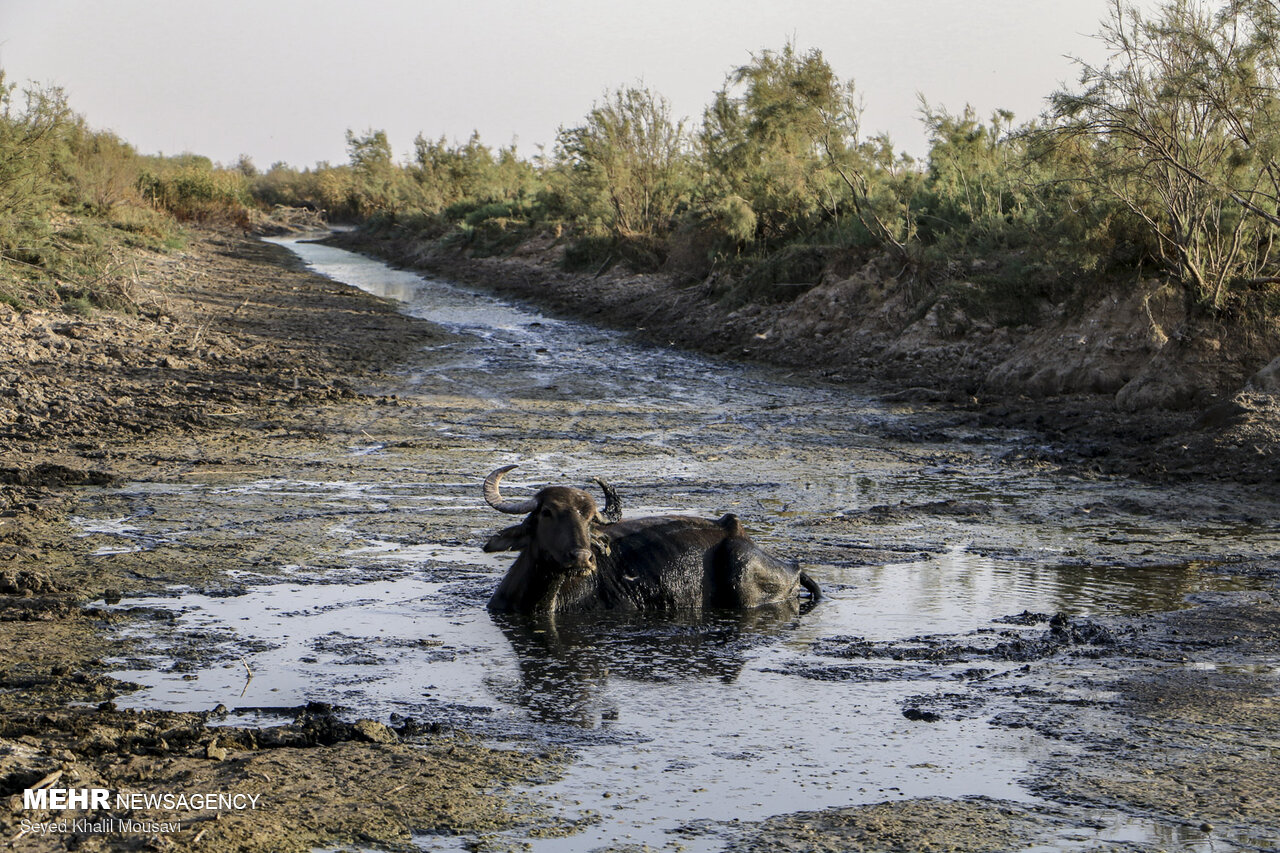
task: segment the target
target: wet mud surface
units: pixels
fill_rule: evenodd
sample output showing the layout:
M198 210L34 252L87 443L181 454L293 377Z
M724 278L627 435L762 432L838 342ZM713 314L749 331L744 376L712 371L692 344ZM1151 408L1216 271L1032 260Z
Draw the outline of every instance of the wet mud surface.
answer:
M564 271L564 243L548 233L527 241L505 257L479 257L393 230L388 233L343 232L330 239L338 245L546 308L552 313L619 330L656 345L677 347L721 358L789 368L873 392L885 401L949 403L945 420L907 425L897 436L908 443L925 439L942 424L1024 431L1038 439L1015 450L1021 459L1082 471L1170 481L1180 477L1273 485L1280 481L1280 405L1273 394L1255 392L1244 379L1274 356L1253 335L1219 327L1188 333L1174 314L1157 323L1148 306L1164 297L1157 291L1102 299L1084 316L1072 318L1072 311L1022 327L994 326L941 299L923 316L912 286L902 286L901 271L874 259L855 272L830 265L819 284L796 299L740 305L725 300L733 282L717 274L693 285L661 273L635 273L622 264L588 274ZM1135 395L1115 392L1136 370L1144 374ZM1171 338L1179 342L1149 362L1151 341ZM1163 397L1176 411L1152 404ZM1200 401L1191 407L1191 387Z
M306 849L340 844L434 849L635 850L1262 850L1280 843L1276 779L1280 518L1266 490L1216 481L1171 487L1055 466L1041 435L956 417L948 410L863 398L834 383L664 351L382 267L325 246L294 247L325 273L403 302L407 319L383 320L393 341L378 374L354 374L337 355L281 382L224 424L116 441L50 458L29 449L18 457L0 587L7 654L0 668L0 774L6 796L57 771L117 787L199 786L261 792L271 809L190 824L183 834L112 842L213 849ZM584 485L601 475L618 487L626 515L736 512L762 546L801 561L829 595L819 606L659 619L493 619L483 604L512 557L481 554L479 545L506 520L483 505L478 483L494 467L518 462L503 489L518 497L546 484ZM18 809L0 817L8 839L17 835ZM24 837L16 849L48 849L51 839Z

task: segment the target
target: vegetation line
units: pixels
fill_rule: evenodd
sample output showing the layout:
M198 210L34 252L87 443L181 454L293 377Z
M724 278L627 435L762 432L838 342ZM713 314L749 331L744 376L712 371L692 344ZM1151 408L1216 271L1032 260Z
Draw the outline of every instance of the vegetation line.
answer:
M526 159L512 147L489 148L475 134L463 144L419 134L407 162L398 162L384 131L347 132L349 163L298 169L280 162L261 173L248 158L220 167L197 155L144 157L112 134L91 130L58 89L16 89L0 80L0 298L18 307L61 304L69 310L130 309L128 281L110 263L118 249L168 250L181 243L180 221L214 221L250 230L279 207L310 209L331 221L358 222L370 233L413 239L477 255L502 255L534 237L564 244L565 268L601 274L615 264L713 284L714 296L735 303L793 300L833 269L888 255L924 310L946 292L963 302L966 310L996 324L1025 324L1045 301L1062 304L1092 289L1135 289L1154 276L1176 283L1192 313L1230 322L1276 316L1280 263L1274 250L1280 219L1280 5L1273 0L1167 0L1149 13L1128 0L1115 0L1098 36L1110 51L1103 65L1079 62L1079 84L1049 95L1044 114L1020 125L1004 110L982 119L967 107L955 113L920 100L931 148L921 161L895 151L891 139L863 130L861 91L836 75L819 50L763 49L729 74L696 123L674 117L665 97L637 84L607 91L579 123L561 127L554 146Z

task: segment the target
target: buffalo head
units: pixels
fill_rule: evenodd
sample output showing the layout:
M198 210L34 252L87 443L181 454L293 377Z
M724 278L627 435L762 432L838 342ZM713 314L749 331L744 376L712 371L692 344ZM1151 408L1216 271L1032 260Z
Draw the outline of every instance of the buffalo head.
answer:
M498 489L502 477L517 466L511 465L495 470L485 479L483 489L486 502L500 512L525 516L524 520L493 535L483 547L486 552L523 551L537 568L565 574L589 574L597 569L597 553L609 554L608 539L602 533L602 526L615 523L621 518L621 506L615 491L603 480L596 478L606 497L604 510L599 510L591 495L580 489L568 487L546 487L527 500L505 500Z

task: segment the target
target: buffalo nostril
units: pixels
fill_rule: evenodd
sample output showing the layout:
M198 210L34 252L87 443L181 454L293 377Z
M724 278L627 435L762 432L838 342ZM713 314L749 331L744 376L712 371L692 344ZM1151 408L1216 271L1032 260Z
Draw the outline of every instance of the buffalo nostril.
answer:
M569 554L573 564L576 568L589 568L593 566L595 561L594 555L590 549L576 549Z

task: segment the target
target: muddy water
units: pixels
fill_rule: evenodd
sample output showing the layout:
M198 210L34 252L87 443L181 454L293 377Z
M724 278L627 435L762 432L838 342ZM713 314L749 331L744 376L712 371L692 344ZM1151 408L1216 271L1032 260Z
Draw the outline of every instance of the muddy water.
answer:
M1020 463L1031 437L962 425L943 412L891 406L788 375L639 346L618 335L561 321L322 245L288 245L321 273L402 302L405 311L451 328L457 340L421 354L394 382L399 406L371 407L366 420L321 425L333 439L280 458L267 478L259 465L194 472L177 483L134 483L86 503L79 521L99 560L123 560L152 577L171 560L203 560L222 567L220 589L117 604L158 608L171 617L142 653L120 663L120 675L146 687L121 701L144 707L245 709L230 719L273 719L270 709L319 699L382 721L400 715L460 726L495 740L570 744L579 757L564 780L536 792L591 825L571 839L524 839L536 850L582 850L619 842L715 851L724 845L716 826L805 809L931 796L985 796L1031 803L1026 777L1036 759L1061 748L1026 729L993 727L979 711L921 724L903 712L956 691L974 665L843 659L832 652L851 638L898 644L920 635L999 637L1045 630L991 621L1022 612L1089 614L1177 609L1190 594L1238 587L1222 565L1280 550L1276 507L1230 487L1172 490L1115 480L1079 479ZM516 496L547 483L582 485L601 475L618 486L627 514L737 512L762 545L801 560L830 596L813 610L689 616L665 620L563 619L553 625L490 617L483 603L511 558L478 550L486 535L507 522L479 500L479 481L494 467L519 462L503 489ZM1169 849L1207 849L1197 837L1171 838L1135 819L1102 813L1094 829L1056 846L1155 840ZM429 837L423 847L452 850L462 841ZM984 661L985 677L1023 665Z

